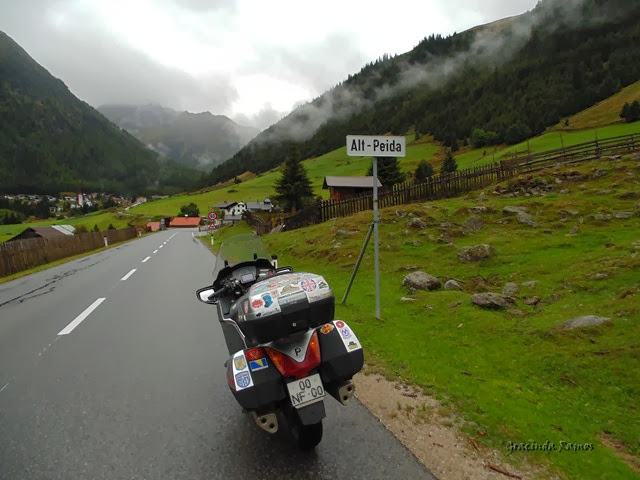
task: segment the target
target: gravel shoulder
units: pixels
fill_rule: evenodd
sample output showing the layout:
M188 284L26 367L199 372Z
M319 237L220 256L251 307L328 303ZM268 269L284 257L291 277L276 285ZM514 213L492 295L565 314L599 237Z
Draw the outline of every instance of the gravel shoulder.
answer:
M371 367L365 365L364 370L353 379L356 385L356 396L407 449L440 480L488 480L512 478L532 479L537 478L553 478L540 467L525 465L514 466L505 462L504 455L497 451L481 447L476 440L461 432L457 425L461 424L460 420L448 415L435 398L427 396L412 386L390 381L374 371ZM500 468L505 474L495 470Z

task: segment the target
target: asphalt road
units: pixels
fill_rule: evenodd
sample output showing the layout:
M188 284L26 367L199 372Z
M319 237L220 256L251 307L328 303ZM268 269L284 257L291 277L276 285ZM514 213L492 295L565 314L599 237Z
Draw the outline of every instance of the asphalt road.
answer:
M214 257L187 230L162 232L0 286L0 479L272 479L393 479L397 478L428 479L435 478L357 401L345 407L328 397L323 441L313 453L298 453L284 427L272 437L258 429L235 402L225 382L226 349L214 308L196 301L195 289L210 284Z

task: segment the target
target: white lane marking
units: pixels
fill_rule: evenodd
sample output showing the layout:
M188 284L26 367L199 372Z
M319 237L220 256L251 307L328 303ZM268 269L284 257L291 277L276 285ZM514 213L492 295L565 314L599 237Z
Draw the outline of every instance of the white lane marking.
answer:
M159 251L157 249L152 252L155 254Z
M0 393L10 384L9 383L5 384L0 390Z
M152 257L148 256L140 263L145 263Z
M159 248L159 249L163 248L164 245L160 245Z
M126 281L129 277L135 273L137 269L136 270L135 268L130 271L124 276L119 280L123 281Z
M70 333L84 320L107 298L99 298L95 301L86 309L71 322L61 331L57 335L66 335Z

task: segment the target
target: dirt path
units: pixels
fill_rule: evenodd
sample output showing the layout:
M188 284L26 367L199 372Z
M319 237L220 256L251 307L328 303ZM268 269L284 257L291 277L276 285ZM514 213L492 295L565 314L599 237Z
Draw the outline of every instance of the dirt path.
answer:
M389 381L366 366L363 372L354 377L357 397L381 422L389 430L440 480L489 480L515 478L529 479L552 478L543 469L530 466L515 467L504 462L504 456L498 452L481 447L475 439L462 434L456 426L460 424L459 420L449 414L436 399L426 396L412 387ZM494 469L504 470L502 474Z

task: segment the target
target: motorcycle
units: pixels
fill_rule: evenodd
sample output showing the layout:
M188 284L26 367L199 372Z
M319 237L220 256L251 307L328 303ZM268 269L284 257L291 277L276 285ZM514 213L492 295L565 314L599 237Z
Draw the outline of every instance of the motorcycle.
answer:
M344 321L334 319L335 299L328 282L320 275L295 271L290 266L278 267L276 255L270 257L264 245L257 236L249 234L231 237L223 242L217 255L213 285L197 290L196 295L200 301L217 306L218 316L230 358L226 361L226 379L231 392L244 411L252 415L258 427L271 434L279 430L279 414L283 416L299 448L307 450L315 448L322 439L325 414L324 400L327 393L343 405L348 404L355 392L352 377L363 368L364 358L362 347L354 332Z

